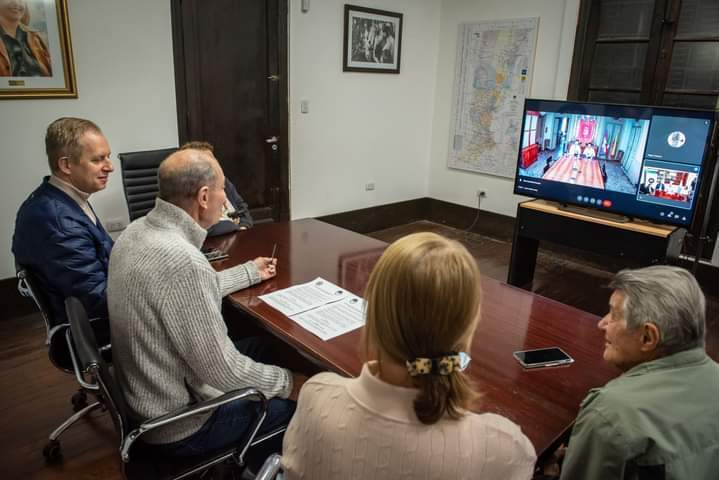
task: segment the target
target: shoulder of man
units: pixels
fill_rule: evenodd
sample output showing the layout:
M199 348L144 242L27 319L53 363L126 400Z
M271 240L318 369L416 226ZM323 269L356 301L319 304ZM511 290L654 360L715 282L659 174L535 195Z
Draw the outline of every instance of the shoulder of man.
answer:
M80 213L75 211L72 198L64 198L62 192L53 192L50 185L43 184L30 194L30 195L23 203L18 211L17 218L17 229L26 225L31 226L34 230L46 228L59 229L63 226L60 218L67 217L74 217Z
M637 396L646 395L646 392L638 392L636 383L632 383L630 378L619 377L607 383L604 387L592 389L582 402L577 417L577 425L588 425L603 431L607 435L614 437L621 436L623 442L632 442L631 438L641 437L642 433L634 430L638 423Z
M610 381L602 387L591 389L582 402L580 406L580 411L586 408L591 408L600 411L612 411L624 409L628 406L625 395L634 389L630 382L626 379L620 376Z
M130 223L116 241L112 251L118 256L139 256L161 258L165 260L162 264L169 269L178 272L185 270L201 270L214 271L198 248L185 239L177 231L155 228L147 224L146 217L142 217Z

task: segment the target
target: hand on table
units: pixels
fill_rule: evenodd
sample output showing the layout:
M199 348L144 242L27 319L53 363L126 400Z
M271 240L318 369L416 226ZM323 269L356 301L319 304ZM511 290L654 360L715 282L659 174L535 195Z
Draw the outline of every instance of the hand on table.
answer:
M259 257L253 260L259 271L262 282L276 276L276 269L277 259L268 257Z

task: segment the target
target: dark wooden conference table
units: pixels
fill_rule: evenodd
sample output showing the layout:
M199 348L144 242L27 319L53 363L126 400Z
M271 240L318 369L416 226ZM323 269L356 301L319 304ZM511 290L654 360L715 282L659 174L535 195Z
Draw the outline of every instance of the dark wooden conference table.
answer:
M539 456L550 453L558 440L571 426L582 400L590 388L600 386L620 373L602 361L604 338L597 325L599 317L484 276L482 280L482 315L471 349L472 362L468 371L482 395L476 411L498 413L517 423L533 443ZM208 244L227 251L231 257L213 264L219 271L259 256L271 256L273 244L277 242L278 275L271 280L230 295L231 302L254 317L270 332L333 371L346 376L357 376L360 372L360 329L325 342L261 301L258 296L321 277L361 296L372 267L388 244L311 218L288 222L260 225L250 230L210 240ZM515 350L559 346L574 358L575 362L569 366L524 370L511 355Z

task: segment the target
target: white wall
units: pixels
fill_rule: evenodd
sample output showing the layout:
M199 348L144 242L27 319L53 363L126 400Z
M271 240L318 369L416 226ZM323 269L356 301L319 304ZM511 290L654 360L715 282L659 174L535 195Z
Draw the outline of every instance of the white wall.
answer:
M0 100L0 135L2 175L0 179L0 279L14 276L14 266L10 249L15 217L20 204L49 172L44 151L44 134L48 123L61 116L78 116L93 120L101 127L108 139L115 159L118 152L177 146L177 132L170 10L170 1L124 0L69 0L69 13L79 98L59 100ZM113 219L128 219L122 188L118 160L106 190L93 195L91 202L103 222Z
M290 118L291 214L294 219L350 210L426 196L432 131L434 92L438 47L440 2L436 0L392 0L351 2L363 6L404 13L400 74L342 73L343 0L313 0L309 13L300 12L300 0L290 0ZM300 114L300 102L303 98L309 101L309 114ZM377 185L375 191L365 191L365 184L371 181Z
M290 126L291 210L293 218L316 216L427 196L474 207L476 189L483 188L488 194L482 208L514 216L516 201L510 180L447 169L446 163L458 24L470 21L540 16L540 24L531 96L563 99L566 95L579 0L375 0L358 2L365 6L404 13L400 75L341 72L343 10L344 0L312 0L310 12L300 12L300 0L290 0ZM42 143L46 126L57 117L69 115L87 117L97 122L108 137L113 153L178 145L169 1L69 0L70 21L79 93L78 100L17 100L0 102L0 140L4 175L0 176L0 279L15 274L10 250L15 214L20 204L48 172ZM118 165L107 189L93 196L92 202L102 221L127 218ZM308 99L311 113L300 114L299 103ZM375 182L375 191L364 191L367 182Z
M529 95L536 98L566 99L579 6L579 0L442 0L438 62L436 74L435 100L428 192L429 197L469 206L477 207L476 190L481 189L486 191L487 197L482 200L482 209L512 216L516 214L516 204L526 198L513 195L513 179L509 179L447 168L447 161L450 124L452 110L458 27L460 23L517 18L539 17L539 28L532 80Z

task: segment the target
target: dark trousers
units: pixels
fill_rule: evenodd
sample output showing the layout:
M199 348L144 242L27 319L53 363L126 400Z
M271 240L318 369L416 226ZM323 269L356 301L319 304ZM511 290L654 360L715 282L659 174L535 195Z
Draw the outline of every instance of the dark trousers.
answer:
M239 445L246 437L250 426L259 414L260 403L248 400L238 400L219 407L199 430L185 439L162 446L162 450L172 455L185 456L201 455L230 448L234 445ZM258 436L268 433L288 423L294 413L296 405L294 401L278 398L273 398L268 401L267 416L259 431ZM274 364L271 343L260 337L251 337L236 341L235 345L239 352L260 363ZM248 463L252 468L260 465L269 454L281 451L283 434L279 434L252 448L248 453Z

